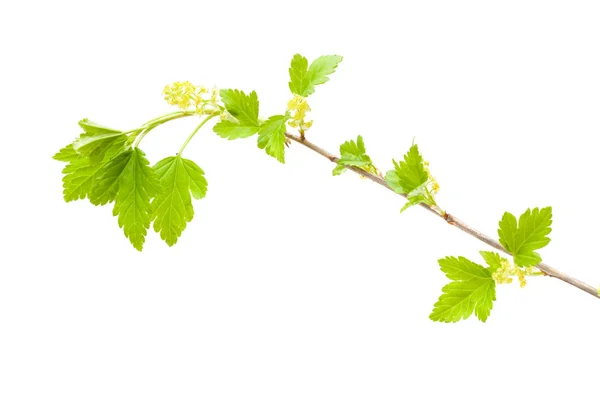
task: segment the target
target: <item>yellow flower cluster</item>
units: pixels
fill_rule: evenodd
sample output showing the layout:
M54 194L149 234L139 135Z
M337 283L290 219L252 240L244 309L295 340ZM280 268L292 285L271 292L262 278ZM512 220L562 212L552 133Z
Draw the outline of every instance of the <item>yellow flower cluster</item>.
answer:
M508 260L504 259L501 262L501 266L492 276L495 281L499 284L510 284L513 280L512 276L516 276L518 278L521 289L526 286L526 276L534 273L534 267L529 267L522 269L512 264Z
M208 113L212 113L218 108L217 103L217 91L216 87L209 91L205 86L196 86L188 81L176 82L165 86L163 91L164 99L170 104L185 110L193 106L200 114Z
M430 181L431 189L431 194L434 195L438 193L440 189L440 186L436 179L431 173L429 169L429 164L428 160L423 162L424 169L428 176Z
M307 102L307 98L297 95L295 95L293 99L288 102L287 108L288 112L292 114L292 120L288 123L290 127L298 128L302 133L306 130L310 129L312 125L313 121L305 121L306 114L311 111L310 107Z

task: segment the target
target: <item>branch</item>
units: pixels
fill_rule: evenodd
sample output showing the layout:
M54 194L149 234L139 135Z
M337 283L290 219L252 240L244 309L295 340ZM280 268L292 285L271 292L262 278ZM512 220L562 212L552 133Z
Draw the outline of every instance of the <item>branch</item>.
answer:
M421 203L420 206L446 221L449 224L461 230L494 248L509 255L511 255L499 242L471 227L456 217L448 213L425 204ZM594 287L583 282L544 263L540 263L537 268L547 275L561 280L597 298L600 298L598 290ZM340 159L336 156L303 138L286 132L286 137L308 148L337 164ZM387 183L383 177L365 171L357 167L350 166L346 166L346 168L384 187L397 194ZM406 197L405 194L400 196Z

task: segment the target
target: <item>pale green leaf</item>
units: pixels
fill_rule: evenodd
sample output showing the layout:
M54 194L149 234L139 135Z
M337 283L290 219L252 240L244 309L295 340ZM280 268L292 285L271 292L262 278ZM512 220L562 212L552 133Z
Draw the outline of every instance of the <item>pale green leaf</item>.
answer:
M249 137L257 133L259 126L243 126L238 123L233 122L225 120L221 121L214 125L213 131L221 137L231 140Z
M204 172L193 161L185 159L180 156L168 157L159 162L153 167L160 181L160 190L152 202L152 220L154 220L153 228L169 246L174 245L188 224L192 220L194 213L190 192L197 199L205 197L207 189L207 182L204 176Z
M455 322L467 318L474 313L479 320L485 322L490 314L495 298L495 283L489 270L463 257L447 257L439 260L440 268L452 282L442 288L442 294L434 306L430 319L443 322Z
M116 133L120 133L121 131L107 127L91 121L86 118L78 122L79 126L84 130L84 134L81 136L89 136L105 134Z
M113 214L118 217L119 226L123 228L125 235L136 249L142 250L145 239L151 220L152 212L150 200L157 194L160 188L160 184L156 172L149 165L144 153L140 149L136 148L131 151L127 151L129 157L126 165L119 177L119 186L113 211Z
M66 202L88 198L92 201L94 191L102 169L110 160L124 151L124 145L119 143L115 143L105 152L102 161L96 161L78 154L63 170L63 195Z
M550 239L547 235L551 233L552 215L552 207L547 207L540 210L539 208L529 209L520 216L518 224L516 218L513 214L506 212L499 223L499 228L498 233L501 243L507 251L513 254L516 265L523 267L535 266L542 261L541 257L535 250L541 249L549 243Z
M427 171L426 171L423 163L423 159L419 152L417 145L415 143L404 156L404 160L399 162L393 161L395 169L391 170L386 173L386 180L389 186L395 191L400 194L408 194L418 188L426 184L429 178Z
M338 175L342 173L346 170L345 166L366 167L372 166L372 159L367 155L364 141L361 135L359 135L356 141L350 140L343 143L340 147L340 158L336 166L333 171L333 175Z
M466 319L474 313L480 321L485 322L488 318L496 298L495 286L495 282L491 277L486 280L475 279L467 281L456 281L448 284L441 289L443 293L435 304L432 312L430 315L430 320L448 323Z
M85 131L73 143L73 148L77 153L90 158L92 162L98 162L102 160L106 151L115 144L122 144L127 140L127 136L123 135L121 131L103 126L87 119L84 119L79 122L80 127Z
M286 128L286 123L289 119L289 115L275 115L271 117L261 125L259 132L258 143L258 147L265 150L268 155L272 156L282 163L286 162L284 159L286 138L285 134Z
M119 180L129 161L131 156L131 153L121 153L111 159L97 172L92 189L88 196L92 204L97 205L104 205L115 200L119 187Z
M489 251L480 251L481 256L482 256L489 267L488 270L493 274L496 270L500 268L503 260L507 260L506 259L501 257L498 253Z
M446 257L438 261L440 268L450 280L465 281L476 279L485 280L490 279L490 273L486 268L463 257Z
M316 59L308 67L308 62L306 58L296 53L293 58L289 69L290 77L289 87L292 93L298 95L305 97L309 96L315 91L314 87L328 81L330 76L335 70L343 58L337 55L332 55L322 56Z
M73 147L76 152L82 155L87 156L100 155L107 150L110 146L116 142L124 142L127 137L119 133L108 133L106 134L102 134L80 137L73 142Z
M221 121L214 126L213 131L222 137L230 140L248 137L257 133L260 127L260 124L258 116L259 112L259 103L256 92L252 91L248 96L243 91L231 89L225 89L220 91L221 98L227 110L236 121L234 122L227 120Z
M57 152L52 158L59 161L64 162L70 162L78 158L79 154L75 151L72 144L69 144Z

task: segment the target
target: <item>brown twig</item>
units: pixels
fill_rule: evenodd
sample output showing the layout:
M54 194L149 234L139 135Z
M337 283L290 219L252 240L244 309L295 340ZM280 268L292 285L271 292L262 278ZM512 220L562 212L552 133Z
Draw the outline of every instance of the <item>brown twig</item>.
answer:
M507 254L511 255L498 241L482 233L468 225L456 217L448 213L422 203L419 205L452 225L492 247ZM595 297L600 298L597 289L556 269L544 263L540 263L536 267L548 276L557 278L573 286L578 288ZM303 138L286 132L286 137L308 148L330 160L330 161L336 164L340 158ZM397 194L387 183L384 178L363 170L357 167L350 166L346 166L346 168L388 189ZM406 195L401 194L401 196L406 197Z

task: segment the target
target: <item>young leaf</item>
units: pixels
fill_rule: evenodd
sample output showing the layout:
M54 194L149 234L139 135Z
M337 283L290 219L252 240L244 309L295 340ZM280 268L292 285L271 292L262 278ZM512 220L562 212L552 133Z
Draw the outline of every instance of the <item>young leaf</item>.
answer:
M89 157L93 162L97 162L103 159L105 153L113 144L125 142L127 138L121 131L109 128L88 120L89 119L84 119L79 122L80 127L85 131L73 143L73 149L79 154Z
M399 162L393 161L395 169L391 170L386 173L386 180L389 186L398 193L403 194L408 194L426 183L429 178L423 163L423 159L418 150L418 147L415 143L404 156L404 160Z
M127 163L119 177L119 187L116 196L116 200L112 215L118 216L118 220L119 226L123 228L125 235L136 249L140 251L142 250L146 234L151 222L150 218L152 213L150 201L158 192L160 185L156 172L150 167L143 151L137 148L130 151L126 151L127 157Z
M114 129L110 128L101 125L95 122L93 122L85 118L78 122L79 126L84 130L84 134L81 136L89 135L89 136L105 134L112 133L118 133L121 131Z
M111 159L97 172L92 189L88 196L91 203L95 205L104 205L115 200L119 187L119 180L129 161L130 157L130 153L121 153Z
M285 134L286 128L286 123L290 117L287 115L276 115L272 116L262 124L259 130L258 147L265 150L268 155L272 156L282 163L286 163L284 159L286 138Z
M346 166L365 167L372 166L372 162L370 158L366 153L366 150L362 136L359 135L356 142L353 140L345 141L340 147L340 158L336 166L333 171L333 175L339 175L346 170Z
M401 212L414 205L421 203L434 204L433 198L428 192L427 187L429 179L429 175L424 165L423 159L419 152L417 144L414 144L404 156L404 160L399 162L392 160L395 168L386 173L386 183L396 192L407 196L408 202L401 210Z
M69 144L57 152L52 158L59 161L64 162L70 162L78 158L79 154L75 151L72 144Z
M552 215L552 207L547 207L540 210L539 208L529 209L520 216L518 224L516 218L513 214L506 212L499 223L499 228L498 233L501 243L507 251L513 254L515 264L521 267L526 267L535 266L542 261L541 256L533 250L541 249L549 243L550 238L546 236L551 233Z
M204 176L204 171L192 161L179 156L173 157L167 157L159 162L153 167L160 181L161 188L151 205L152 211L153 228L169 246L173 246L181 235L187 224L192 220L194 213L190 193L197 199L203 198L206 194L207 188L207 182Z
M494 252L486 251L480 251L480 255L482 256L489 267L488 270L493 274L496 270L500 268L503 260L507 260L506 259L501 257L498 253Z
M429 319L434 321L453 322L468 318L474 311L477 318L484 323L488 318L496 298L495 287L495 282L487 269L463 257L447 257L439 260L440 268L452 282L442 288L443 293L435 304Z
M101 159L108 148L117 142L125 143L126 137L120 133L110 133L87 136L81 136L73 142L73 149L79 154L93 158Z
M65 202L88 198L92 201L94 190L100 176L102 168L113 158L123 152L125 148L123 143L115 143L105 152L102 161L95 161L90 158L77 154L63 170L64 175L63 180L63 194ZM95 201L94 204L99 204Z
M322 84L329 80L329 75L333 73L343 58L337 55L322 56L314 60L309 67L307 59L300 54L296 54L293 58L289 69L290 77L289 87L292 93L298 95L306 97L315 92L314 86Z
M227 110L238 122L234 122L226 120L217 123L212 130L222 137L230 140L248 137L257 133L260 127L260 123L258 118L259 110L259 103L256 92L252 91L248 96L243 91L230 89L225 89L220 91L221 98Z

